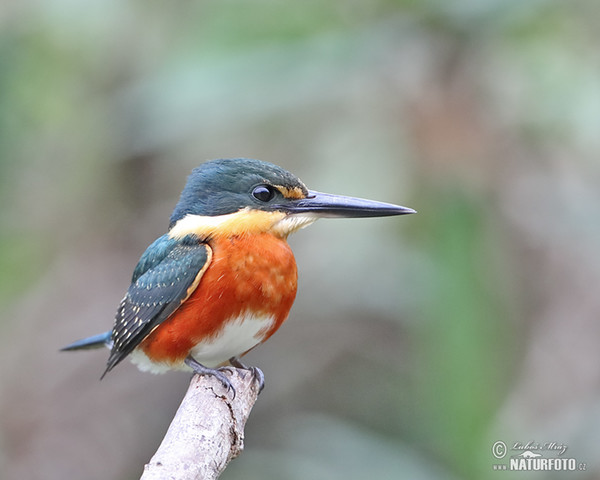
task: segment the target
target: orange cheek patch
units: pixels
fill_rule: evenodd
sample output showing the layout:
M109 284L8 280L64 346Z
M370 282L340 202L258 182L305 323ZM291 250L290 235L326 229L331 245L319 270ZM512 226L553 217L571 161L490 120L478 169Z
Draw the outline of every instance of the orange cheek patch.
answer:
M276 187L282 194L285 198L292 199L301 199L306 198L306 194L301 188L297 187L293 187L291 188L278 185L274 187Z

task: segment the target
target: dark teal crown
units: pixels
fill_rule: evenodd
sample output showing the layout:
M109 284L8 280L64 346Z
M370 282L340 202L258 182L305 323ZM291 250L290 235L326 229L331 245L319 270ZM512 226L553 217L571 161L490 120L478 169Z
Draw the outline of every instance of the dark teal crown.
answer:
M266 202L255 194L261 185L270 186L279 186L291 189L300 189L305 196L308 192L305 186L296 176L276 165L253 159L239 158L237 159L222 159L210 161L194 169L188 178L179 200L170 218L170 226L174 225L177 221L189 214L209 216L223 215L236 212L245 207L264 210L272 210L277 200L283 200L281 192L276 189L269 189L272 201Z

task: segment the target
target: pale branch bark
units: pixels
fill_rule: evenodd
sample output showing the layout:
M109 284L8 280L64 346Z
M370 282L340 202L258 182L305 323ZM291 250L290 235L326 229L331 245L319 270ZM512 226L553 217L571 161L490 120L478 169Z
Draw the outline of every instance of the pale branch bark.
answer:
M259 385L253 374L247 370L231 368L226 373L236 392L234 399L232 391L227 392L219 380L212 376L204 376L194 375L187 392L161 444L149 463L145 465L141 480L167 479L188 480L209 480L218 478L230 461L242 452L244 444L244 429L247 419L259 393Z

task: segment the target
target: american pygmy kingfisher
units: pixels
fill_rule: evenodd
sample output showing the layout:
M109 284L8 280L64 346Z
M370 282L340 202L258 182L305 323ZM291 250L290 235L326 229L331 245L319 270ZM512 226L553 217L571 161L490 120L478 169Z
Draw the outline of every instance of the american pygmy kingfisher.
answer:
M218 367L228 364L242 368L239 358L275 333L287 317L296 295L297 285L297 269L294 257L286 240L288 235L322 217L378 217L415 213L412 209L387 203L310 191L296 176L273 164L251 159L221 159L207 162L192 171L170 218L169 231L152 243L143 254L134 270L129 288L118 308L113 330L69 344L64 350L76 350L107 346L111 350L103 376L127 356L141 369L157 373L172 369L192 370L203 375L214 375L229 389L231 383ZM263 378L259 369L252 369L262 386Z

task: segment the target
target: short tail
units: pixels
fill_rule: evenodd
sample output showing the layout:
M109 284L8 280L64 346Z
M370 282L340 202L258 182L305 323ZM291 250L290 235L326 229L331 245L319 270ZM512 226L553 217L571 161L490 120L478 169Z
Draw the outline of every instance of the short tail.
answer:
M61 347L61 351L70 351L81 350L94 349L104 347L112 348L111 330L103 333L82 339L72 343L62 348Z

